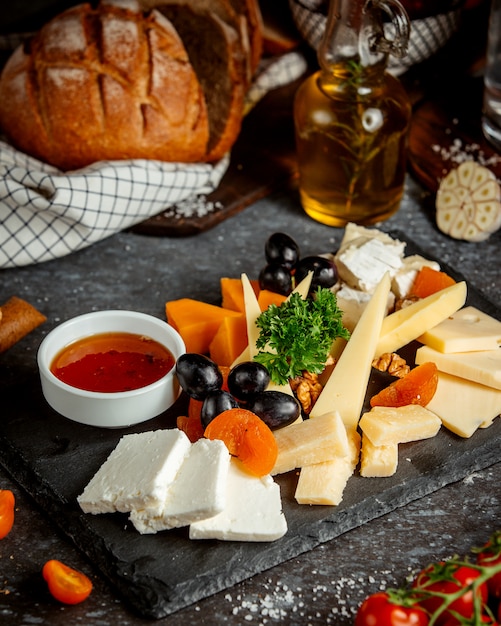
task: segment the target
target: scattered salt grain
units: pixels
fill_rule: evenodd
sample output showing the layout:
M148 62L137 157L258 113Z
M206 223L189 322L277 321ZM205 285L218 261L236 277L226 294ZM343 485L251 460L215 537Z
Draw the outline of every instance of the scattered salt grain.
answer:
M217 202L209 201L205 195L200 195L196 196L191 196L167 209L162 216L177 219L202 218L223 208L222 202Z

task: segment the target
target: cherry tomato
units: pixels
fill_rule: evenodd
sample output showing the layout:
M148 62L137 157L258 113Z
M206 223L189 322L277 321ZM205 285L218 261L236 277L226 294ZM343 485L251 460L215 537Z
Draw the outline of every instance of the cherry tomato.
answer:
M425 611L418 605L399 596L398 592L394 594L391 590L374 593L365 599L358 611L355 619L354 626L427 626L429 623L429 618Z
M0 490L0 540L7 536L13 527L14 519L15 498L13 492L9 490Z
M57 560L53 559L46 562L42 570L43 579L47 582L48 588L52 596L61 603L73 605L82 602L90 595L93 585L89 578L84 574L72 568Z
M419 573L413 583L413 588L420 591L444 594L454 594L463 591L436 619L434 624L441 626L455 613L465 618L472 618L475 613L475 602L473 590L467 588L481 575L478 569L450 562L439 562L431 565ZM436 595L421 598L420 603L431 616L438 611L446 600L443 597ZM487 603L488 595L487 585L483 583L477 587L477 594L483 607Z
M500 571L492 575L487 581L488 590L491 595L499 601L501 600L501 531L497 531L482 548L477 557L477 564L488 567L500 565Z

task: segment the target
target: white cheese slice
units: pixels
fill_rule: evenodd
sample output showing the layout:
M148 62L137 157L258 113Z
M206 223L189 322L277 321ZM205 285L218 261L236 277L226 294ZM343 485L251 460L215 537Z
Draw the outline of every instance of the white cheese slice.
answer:
M349 436L350 454L343 457L337 457L329 461L303 467L300 473L295 493L295 499L300 504L337 506L342 500L345 488L349 479L353 474L358 463L360 448L360 436L357 431L352 431Z
M360 422L360 427L364 435L368 437L374 446L392 445L416 441L433 437L439 432L441 421L438 416L427 407L412 404L400 407L387 407L377 406L362 415Z
M227 486L227 497L225 509L216 516L190 524L189 535L190 539L216 539L230 541L264 542L277 540L287 532L287 522L282 510L280 491L279 485L268 475L261 478L253 476L246 472L236 460L232 460L229 468Z
M375 446L365 434L362 437L361 458L360 475L364 477L388 477L395 474L398 466L398 444L394 443L386 445Z
M148 507L153 510L160 510L165 500L168 489L182 464L191 444L185 433L177 429L167 429L124 435L117 445L77 499L82 510L86 513L108 513L116 511L125 512Z
M338 456L346 456L349 452L349 444L345 426L338 412L333 411L323 415L293 424L274 431L274 435L278 450L277 460L272 471L273 475L287 472L299 468L332 459Z
M390 277L386 274L365 309L338 361L313 407L310 416L314 418L334 410L338 411L348 431L356 429L364 401L376 347L386 309L388 295L390 288Z
M434 362L440 371L473 381L493 388L501 390L501 349L489 350L485 350L474 352L445 353L439 352L425 345L419 348L416 352L415 360L416 364L421 364L427 362Z
M252 360L257 353L256 343L259 336L259 330L256 324L256 322L261 313L261 310L253 288L246 274L242 274L241 279L243 290L246 322L248 342L249 360Z
M419 341L440 352L449 353L490 350L501 348L501 322L476 308L472 306L467 306L456 312L439 324L428 330L419 337Z
M467 293L466 283L462 281L418 301L389 315L383 320L380 337L375 350L375 356L396 351L419 337L425 332L442 322L464 305Z
M142 534L151 534L168 529L186 526L196 521L214 516L222 511L226 507L227 487L227 479L230 460L230 455L224 443L219 440L210 440L202 438L193 444L189 450L174 480L168 489L165 501L161 510L152 512L148 508L132 511L129 517L135 528Z
M403 298L408 295L418 273L424 266L429 267L437 271L440 271L440 265L436 262L425 258L419 255L411 255L404 258L402 266L392 278L392 291L397 298Z
M438 385L434 396L427 406L432 411L440 417L444 426L459 436L466 438L470 438L479 427L484 428L489 426L495 418L501 414L501 391L487 387L483 385L438 371Z
M402 266L404 244L390 238L390 242L383 242L379 238L362 236L353 240L345 247L341 247L335 258L336 267L340 279L352 287L366 292L373 293L385 274L388 273L392 278Z

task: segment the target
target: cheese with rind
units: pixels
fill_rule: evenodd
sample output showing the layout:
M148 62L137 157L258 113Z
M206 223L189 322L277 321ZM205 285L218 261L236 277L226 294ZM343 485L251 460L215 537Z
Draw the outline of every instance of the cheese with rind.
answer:
M383 319L385 314L388 295L390 288L390 275L385 274L364 311L348 342L317 400L310 414L313 418L333 410L338 411L348 431L356 429L360 416L366 392L371 370L371 366Z
M332 459L337 456L347 456L350 450L345 426L338 412L333 411L323 415L300 422L274 431L274 435L278 450L277 460L272 471L272 475L288 472L288 471Z
M419 337L419 341L440 352L448 353L490 350L495 350L501 348L501 321L500 321L472 306L467 306L457 311L442 322L424 333Z
M365 434L362 437L361 458L360 475L364 477L389 477L396 473L398 465L398 444L394 443L392 444L376 446L371 441Z
M462 378L501 390L501 349L491 350L485 350L474 352L446 353L439 352L425 345L419 348L416 352L415 360L416 364L421 364L427 362L434 362L437 366L438 370Z
M216 539L228 541L239 541L260 542L277 540L287 532L287 522L282 510L280 491L279 485L269 475L259 478L246 472L238 461L232 459L228 473L226 506L222 512L213 517L190 524L189 533L190 539Z
M387 316L383 321L380 336L376 347L374 356L378 356L386 352L391 353L396 351L416 339L424 333L444 320L464 305L467 293L466 283L462 281L433 294Z
M501 414L501 391L442 372L438 372L438 385L434 396L427 407L439 416L444 426L459 436L465 438L471 437L478 428L485 428L491 425L494 419Z
M420 405L413 404L400 407L385 407L379 406L373 407L370 411L363 414L360 420L360 427L364 435L368 437L375 446L395 445L434 437L439 431L441 424L440 418L431 410Z

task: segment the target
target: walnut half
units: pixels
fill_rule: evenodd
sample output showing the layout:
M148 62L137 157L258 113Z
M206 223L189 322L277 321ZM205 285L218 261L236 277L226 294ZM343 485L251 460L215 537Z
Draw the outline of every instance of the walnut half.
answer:
M318 379L318 375L304 371L302 375L289 380L291 388L302 407L304 413L308 415L311 411L323 388Z
M396 353L384 353L372 361L372 366L380 371L386 372L398 378L402 378L410 372L410 368L402 357Z

